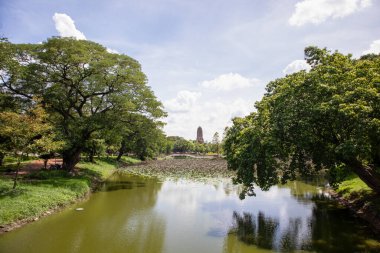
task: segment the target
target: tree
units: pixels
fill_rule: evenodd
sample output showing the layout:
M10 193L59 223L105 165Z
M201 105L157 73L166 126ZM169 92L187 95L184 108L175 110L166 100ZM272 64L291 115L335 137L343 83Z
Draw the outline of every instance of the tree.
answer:
M111 132L127 114L134 113L143 114L151 118L161 117L165 115L162 109L162 105L156 98L151 90L146 84L146 77L141 70L140 64L135 60L125 55L114 54L108 53L104 47L94 42L69 38L51 38L39 45L15 45L7 42L2 43L12 57L7 57L11 60L4 63L0 72L0 86L9 93L31 100L34 95L42 98L41 104L49 114L49 119L59 132L66 144L62 152L63 160L63 167L68 170L72 170L79 161L81 153L85 147L86 142L99 132L106 129Z
M162 148L161 153L164 154L168 155L171 154L171 153L173 149L174 142L170 140L169 139L169 138L165 136L162 144Z
M220 144L219 133L217 132L215 132L214 136L213 134L212 144L213 148L213 152L217 153L219 156L220 150Z
M236 181L245 185L251 191L254 183L265 189L276 183L294 179L298 175L308 175L323 168L328 170L333 177L338 168L354 172L370 187L376 192L380 194L380 91L380 56L357 59L352 59L351 55L343 55L337 52L332 53L324 49L310 47L305 49L306 60L312 65L312 69L309 73L301 71L273 81L267 85L267 92L262 100L256 104L257 112L243 119L235 119L232 127L228 129L224 146L229 166L238 171Z
M104 142L104 139L100 138L99 137L101 136L98 136L98 138L93 138L87 141L85 147L84 146L84 151L88 156L88 161L94 163L95 161L93 156L100 155L105 152L106 146Z
M204 154L206 151L206 143L200 143L196 141L193 142L194 146L194 150L193 151L198 154Z
M127 124L125 129L122 134L122 139L117 160L120 160L122 155L127 152L131 152L135 154L142 160L146 160L146 158L150 158L158 154L165 144L165 137L162 131L163 123L158 121L155 121L146 117L143 115L136 115L132 114L129 119L129 123Z
M175 136L173 137L168 137L173 140L174 140L173 148L173 152L185 153L186 152L190 151L195 148L194 147L193 143L187 140L182 137Z
M61 148L64 143L56 139L56 136L51 125L46 121L47 115L41 107L37 106L24 113L19 113L4 111L6 112L0 112L0 122L2 127L0 129L0 135L7 137L8 150L12 152L17 158L16 174L15 172L13 189L15 189L17 185L17 181L20 167L21 160L24 154L28 152L44 152L46 153L55 151Z

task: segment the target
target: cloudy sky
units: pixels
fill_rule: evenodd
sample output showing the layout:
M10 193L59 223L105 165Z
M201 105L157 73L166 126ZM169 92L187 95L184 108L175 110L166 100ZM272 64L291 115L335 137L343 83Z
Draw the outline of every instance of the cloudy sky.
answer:
M131 56L140 62L156 95L163 103L169 115L165 120L167 124L165 130L168 135L178 135L190 139L196 139L196 128L202 125L205 139L210 141L216 131L222 133L225 126L230 124L231 117L246 115L253 110L254 102L262 97L267 82L298 70L309 68L303 60L303 49L309 45L314 45L353 54L355 58L365 53L380 53L380 1L376 0L190 0L62 0L58 1L46 0L0 0L0 34L15 43L38 43L52 36L73 36L77 38L90 40L103 44L109 51L122 53Z

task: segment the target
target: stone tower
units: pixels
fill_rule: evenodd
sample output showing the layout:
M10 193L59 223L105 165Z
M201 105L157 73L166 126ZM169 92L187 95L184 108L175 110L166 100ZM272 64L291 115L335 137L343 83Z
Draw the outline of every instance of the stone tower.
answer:
M203 134L202 128L199 126L197 130L197 137L196 141L199 143L203 144L204 143Z

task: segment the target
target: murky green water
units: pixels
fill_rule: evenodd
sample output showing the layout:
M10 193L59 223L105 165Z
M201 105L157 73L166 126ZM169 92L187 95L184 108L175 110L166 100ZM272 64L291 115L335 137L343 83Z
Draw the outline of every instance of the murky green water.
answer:
M371 252L379 252L379 244L369 232L367 227L361 225L343 209L338 208L325 198L321 188L296 181L286 186L271 188L269 192L256 191L257 196L240 201L238 197L238 189L228 181L213 183L204 183L184 181L173 181L159 182L153 179L144 179L139 177L115 175L112 181L105 185L103 190L93 195L89 200L62 212L40 220L15 231L0 236L0 252L39 252L115 252L148 253L152 252L186 253L239 252L243 253L254 252ZM84 211L74 211L81 206Z

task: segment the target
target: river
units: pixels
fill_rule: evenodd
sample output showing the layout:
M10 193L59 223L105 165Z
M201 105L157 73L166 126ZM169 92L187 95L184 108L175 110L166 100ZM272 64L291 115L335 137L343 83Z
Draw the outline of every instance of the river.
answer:
M27 225L24 227L0 236L0 252L13 253L75 252L94 253L99 252L164 253L191 253L234 252L238 253L279 252L372 252L379 252L379 243L369 231L368 227L357 220L345 209L336 205L324 191L323 187L296 181L283 186L276 186L267 191L256 190L256 197L249 197L241 201L238 196L239 187L234 185L228 180L197 182L185 180L172 180L160 181L156 179L122 174L115 174L100 190L92 195L90 199L75 205L63 211ZM76 208L84 208L78 212Z

